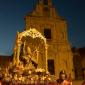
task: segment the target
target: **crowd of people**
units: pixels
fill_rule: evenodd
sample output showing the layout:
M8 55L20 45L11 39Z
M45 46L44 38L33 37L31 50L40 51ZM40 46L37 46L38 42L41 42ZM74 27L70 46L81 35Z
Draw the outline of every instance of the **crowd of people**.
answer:
M52 81L51 82L50 81L48 81L49 79L46 79L46 80L45 79L43 85L51 85L52 84L52 85L72 85L72 79L71 79L71 74L69 74L69 76L67 76L65 71L61 71L59 75L59 79L56 80L56 82L52 83ZM13 82L7 82L7 81L4 81L4 79L0 77L0 85L15 85ZM39 82L42 81L39 79L39 81L38 80L36 84L33 84L33 85L41 85L42 83ZM23 84L21 84L21 83L19 84L18 82L17 85L23 85ZM49 78L49 76L46 77ZM47 80L47 81L46 80ZM27 85L28 85L28 84ZM30 84L29 84L30 85ZM84 84L83 85L84 85Z
M44 81L46 83L41 84L39 80L36 84L24 84L27 85L72 85L72 81L71 74L67 75L65 71L64 70L60 72L59 75L59 79L55 80L57 81L53 83L52 82ZM0 85L25 85L20 83L21 84L13 84L13 82L9 82L3 81L3 79L4 78L0 77ZM81 85L85 85L85 81L83 81ZM48 76L47 77L48 79Z

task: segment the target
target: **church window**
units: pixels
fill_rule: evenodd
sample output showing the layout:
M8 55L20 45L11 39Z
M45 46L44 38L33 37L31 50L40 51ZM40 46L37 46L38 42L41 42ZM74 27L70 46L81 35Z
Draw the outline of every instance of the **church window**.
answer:
M44 7L43 10L44 16L49 16L50 15L50 11L48 7Z
M52 76L53 75L55 74L54 67L54 60L53 59L49 59L48 62L48 70Z
M45 28L44 31L44 35L46 39L51 39L51 29Z
M45 12L49 12L49 8L48 7L44 7L43 9Z
M44 5L48 5L48 0L43 0Z

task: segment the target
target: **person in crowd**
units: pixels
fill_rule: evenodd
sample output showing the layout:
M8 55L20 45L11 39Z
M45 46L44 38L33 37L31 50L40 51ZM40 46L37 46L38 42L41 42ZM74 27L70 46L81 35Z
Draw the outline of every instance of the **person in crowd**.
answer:
M71 84L69 85L72 85L72 80L71 73L69 73L67 77L67 81Z
M57 85L62 85L62 84L66 77L66 74L64 70L60 72L59 75L59 79L57 79Z
M82 84L83 85L85 85L85 79Z
M73 85L67 80L67 76L65 71L63 69L59 74L59 79L57 79L57 85Z
M0 77L0 85L2 85L2 77Z

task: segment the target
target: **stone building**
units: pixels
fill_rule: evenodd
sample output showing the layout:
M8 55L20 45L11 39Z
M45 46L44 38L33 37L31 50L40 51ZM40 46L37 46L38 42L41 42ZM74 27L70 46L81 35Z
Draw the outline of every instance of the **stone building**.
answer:
M59 74L59 73L61 70L65 70L67 73L71 73L72 77L73 78L74 78L74 74L73 69L74 69L73 64L73 56L71 50L70 44L68 40L67 27L67 23L64 18L60 17L53 6L52 5L52 0L38 0L38 2L35 9L34 9L32 13L29 13L29 14L25 16L25 30L29 30L29 28L36 28L41 34L42 32L42 35L46 37L48 46L48 69L51 75L54 75L56 79L58 78Z
M73 56L74 68L75 74L75 78L76 80L79 79L77 80L81 79L85 79L85 47L81 47L83 48L72 48Z

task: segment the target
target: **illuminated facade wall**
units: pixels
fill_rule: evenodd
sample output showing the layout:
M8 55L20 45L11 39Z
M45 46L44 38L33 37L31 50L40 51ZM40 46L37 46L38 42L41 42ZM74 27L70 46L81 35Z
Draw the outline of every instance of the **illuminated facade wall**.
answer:
M35 9L31 14L29 13L25 18L25 30L28 30L30 28L36 28L39 32L43 33L41 34L47 38L48 48L48 70L49 70L51 74L55 76L55 78L58 78L59 74L59 73L61 70L65 70L67 73L71 73L72 77L73 78L74 78L73 65L73 56L71 50L70 44L68 40L67 29L67 22L63 18L59 16L55 10L55 9L52 5L52 0L39 0L38 4L37 4Z

